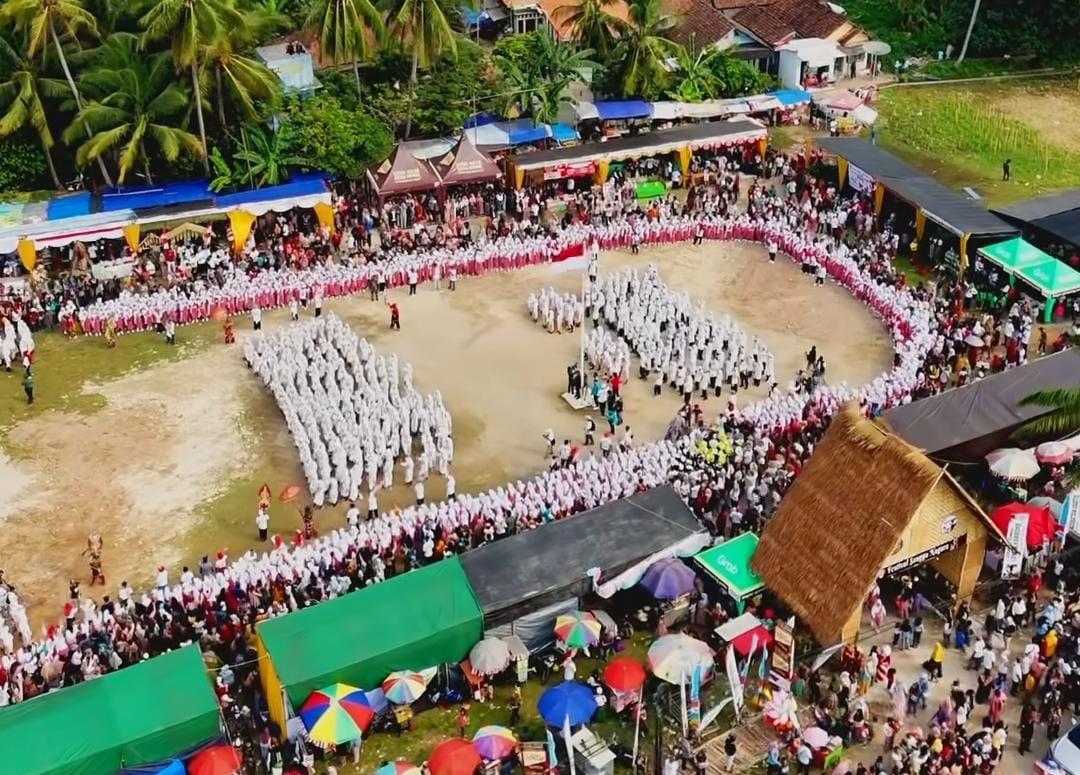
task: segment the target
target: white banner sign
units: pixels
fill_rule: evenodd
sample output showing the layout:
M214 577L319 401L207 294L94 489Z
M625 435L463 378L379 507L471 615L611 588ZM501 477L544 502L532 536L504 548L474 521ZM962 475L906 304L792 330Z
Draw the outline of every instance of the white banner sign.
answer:
M732 646L728 645L725 658L725 669L730 686L732 702L737 719L741 716L741 710L744 704L744 697L742 681L735 654L735 650Z
M1060 523L1065 526L1066 531L1076 537L1080 538L1080 487L1070 493L1064 500L1062 506Z
M856 166L849 163L848 168L848 182L853 189L867 195L872 194L874 183L873 177L868 174Z
M1027 536L1028 514L1017 514L1011 518L1006 534L1007 544L1004 551L1001 568L1001 576L1006 579L1019 577L1022 572L1023 560L1027 552Z

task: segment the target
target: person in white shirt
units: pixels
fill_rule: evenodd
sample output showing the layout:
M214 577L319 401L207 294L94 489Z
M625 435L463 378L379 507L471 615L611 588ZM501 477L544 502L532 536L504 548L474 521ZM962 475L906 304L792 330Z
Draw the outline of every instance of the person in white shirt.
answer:
M260 507L257 512L255 521L258 532L258 540L261 542L267 540L268 533L269 517L267 509Z

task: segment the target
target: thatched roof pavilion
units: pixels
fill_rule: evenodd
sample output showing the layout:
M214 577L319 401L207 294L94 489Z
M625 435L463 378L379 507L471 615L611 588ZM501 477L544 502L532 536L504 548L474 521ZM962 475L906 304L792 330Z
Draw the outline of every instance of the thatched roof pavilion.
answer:
M856 635L865 595L882 572L895 572L929 561L957 586L960 599L970 596L982 564L987 534L1001 537L989 518L949 473L905 441L880 429L851 403L837 414L816 450L765 529L750 566L825 646Z

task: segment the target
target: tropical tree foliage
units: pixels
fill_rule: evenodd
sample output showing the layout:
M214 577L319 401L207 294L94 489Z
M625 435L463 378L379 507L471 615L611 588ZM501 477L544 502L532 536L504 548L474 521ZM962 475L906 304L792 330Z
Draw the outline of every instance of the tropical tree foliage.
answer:
M662 10L662 0L630 0L628 12L629 19L621 28L616 49L616 57L619 90L622 96L655 97L663 93L669 74L666 63L677 56L680 49L669 37L676 27L676 19Z
M39 60L29 58L20 52L25 49L18 35L9 30L0 35L0 62L5 79L0 85L0 136L7 138L21 130L31 129L38 139L54 186L58 189L62 187L52 157L52 151L55 141L49 124L46 101L61 99L67 94L67 87L62 81L42 76Z

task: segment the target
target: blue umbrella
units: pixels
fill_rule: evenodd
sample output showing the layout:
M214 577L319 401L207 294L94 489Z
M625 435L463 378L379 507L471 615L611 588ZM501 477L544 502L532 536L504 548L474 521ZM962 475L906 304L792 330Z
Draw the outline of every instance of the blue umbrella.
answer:
M174 759L162 768L162 769L154 771L153 775L186 775L186 771L182 762L178 759Z
M547 724L560 727L569 719L569 725L574 726L588 722L594 714L597 708L593 690L581 682L565 681L545 690L538 699L538 709L541 716Z
M677 598L692 591L694 587L695 574L692 570L677 558L665 558L651 565L642 577L639 583L658 600L669 600Z

